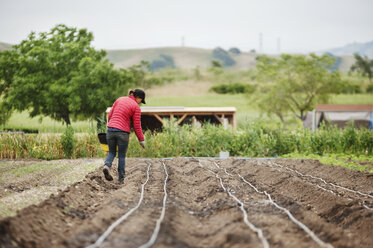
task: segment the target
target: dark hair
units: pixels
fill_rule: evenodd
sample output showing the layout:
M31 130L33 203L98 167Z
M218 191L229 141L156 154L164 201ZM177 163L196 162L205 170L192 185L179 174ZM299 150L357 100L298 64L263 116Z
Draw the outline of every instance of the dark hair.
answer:
M145 99L145 92L143 90L139 89L134 89L136 90L131 90L129 91L129 95L133 95L134 97L138 97L142 99L142 103L146 104Z

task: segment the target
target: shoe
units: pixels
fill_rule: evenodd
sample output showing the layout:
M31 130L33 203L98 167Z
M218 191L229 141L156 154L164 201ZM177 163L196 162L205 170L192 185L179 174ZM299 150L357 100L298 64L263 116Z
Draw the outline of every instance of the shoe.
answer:
M125 175L124 174L123 178L118 178L118 182L119 184L123 184L124 182Z
M103 172L106 180L111 181L113 180L113 178L110 174L110 169L106 164L103 168Z

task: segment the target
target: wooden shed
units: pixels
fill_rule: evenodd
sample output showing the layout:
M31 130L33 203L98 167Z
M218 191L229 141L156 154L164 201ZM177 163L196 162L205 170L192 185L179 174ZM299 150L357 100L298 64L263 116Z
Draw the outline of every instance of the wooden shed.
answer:
M344 128L349 121L354 121L356 127L363 127L373 129L373 104L317 104L315 110L309 113L306 118L305 123L308 121L307 127L310 123L313 130L317 129L320 125L320 123L324 122L328 124L336 125L341 128Z
M236 128L236 107L141 107L141 118L142 126L143 130L161 130L167 119L169 121L171 120L178 125L188 124L195 125L201 125L205 122L209 122L215 124L220 124L226 127L231 126L232 128ZM106 112L109 113L111 108L108 108Z

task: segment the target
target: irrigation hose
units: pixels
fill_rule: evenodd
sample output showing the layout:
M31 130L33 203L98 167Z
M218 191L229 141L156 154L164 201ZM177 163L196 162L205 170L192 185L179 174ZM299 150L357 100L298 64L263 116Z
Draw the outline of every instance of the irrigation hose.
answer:
M127 219L130 215L138 209L142 202L144 194L144 190L145 186L149 180L149 174L150 166L151 164L149 162L147 169L147 178L145 182L141 185L141 192L139 200L137 205L125 214L118 219L111 225L109 227L97 240L94 244L88 246L85 248L96 248L100 246L104 241L111 233L114 229L116 227L122 222Z
M230 196L240 205L240 209L242 212L244 216L244 221L247 226L253 231L256 233L262 244L264 248L269 248L269 244L265 237L264 238L263 231L259 228L258 228L248 220L248 216L247 212L244 207L244 203L237 198L230 190L225 187L220 176L218 174L207 168L205 168L206 170L211 173L215 175L215 177L219 179L221 185L225 192L227 192L229 196ZM199 166L203 168L204 168L204 167L199 160ZM216 166L218 165L216 164L215 164Z
M164 218L165 214L167 197L168 197L167 190L167 184L168 176L169 176L165 165L164 162L162 162L166 176L164 182L164 193L163 204L161 214L159 218L156 223L156 226L151 237L148 242L140 246L140 248L148 248L152 246L155 242L158 236L160 230L160 226Z

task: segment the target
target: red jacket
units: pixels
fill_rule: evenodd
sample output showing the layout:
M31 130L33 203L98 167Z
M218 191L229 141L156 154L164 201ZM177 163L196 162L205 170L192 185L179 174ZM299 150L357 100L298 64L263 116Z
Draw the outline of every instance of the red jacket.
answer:
M143 141L144 137L141 126L141 110L135 99L132 95L128 97L121 97L116 100L112 107L108 117L108 127L120 129L129 133L131 129L131 119L133 122L133 127L136 135L139 141Z

